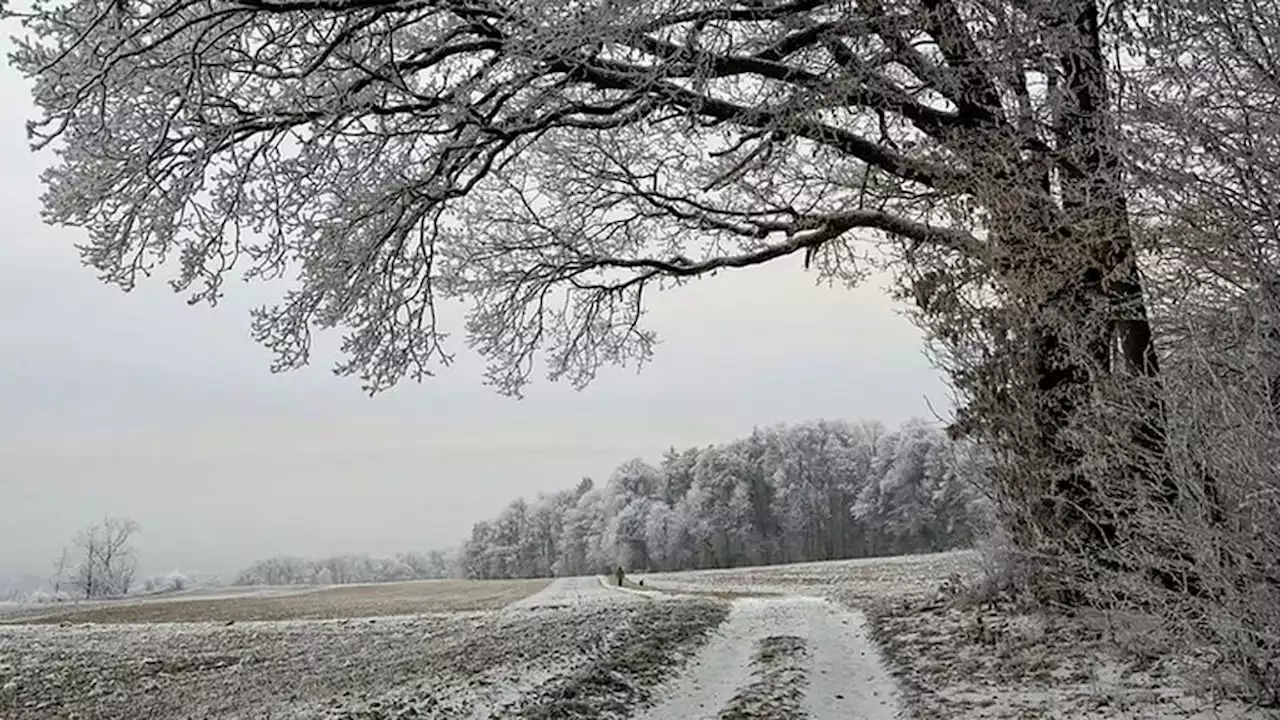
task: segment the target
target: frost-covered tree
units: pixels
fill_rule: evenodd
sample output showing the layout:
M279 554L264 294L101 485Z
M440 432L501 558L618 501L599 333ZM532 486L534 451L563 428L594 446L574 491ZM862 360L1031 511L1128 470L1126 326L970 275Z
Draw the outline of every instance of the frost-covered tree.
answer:
M693 470L693 482L685 498L686 509L689 520L688 531L693 544L694 556L698 567L726 567L742 564L750 520L750 507L739 487L741 483L741 467L738 448L731 446L712 446L701 451Z
M530 575L573 575L605 572L620 564L630 570L671 570L832 559L964 547L989 513L979 499L988 468L977 460L970 443L952 442L939 427L917 420L892 433L878 423L822 422L757 429L748 436L726 444L666 453L660 468L635 459L622 463L600 489L585 480L572 490L541 495L531 503L516 502L495 520L477 523L465 550L470 577L512 577ZM511 540L495 528L523 512L526 531L517 544L532 549L511 551Z
M299 558L284 556L276 556L256 562L237 576L235 583L239 585L287 585L308 583L312 581L313 573L307 562Z
M779 527L775 509L775 490L769 479L765 461L769 451L769 434L756 427L749 436L734 443L740 459L738 475L740 502L747 506L745 511L749 518L749 523L745 531L746 554L744 561L748 564L770 564L779 561Z
M413 552L396 554L396 559L408 569L410 577L414 579L428 579L449 577L452 573L450 568L451 560L448 554L441 550L431 550L424 554Z
M557 573L564 575L578 575L604 571L611 567L614 553L607 552L602 546L608 518L605 509L605 500L600 489L590 488L581 494L574 505L566 511L560 546L561 557L558 561Z
M64 547L55 561L53 568L53 574L50 580L50 586L53 597L59 597L63 592L63 587L67 580L67 575L71 568L71 548Z
M176 570L161 576L154 576L146 578L142 584L144 590L151 593L166 592L177 592L187 589L191 584L190 578Z
M1102 2L1094 0L667 0L586 4L575 0L54 0L20 13L32 35L15 43L14 65L32 80L41 117L30 126L35 144L59 150L46 180L46 219L87 230L83 257L107 281L126 287L172 257L175 287L196 302L217 300L231 274L294 279L280 303L255 313L253 331L285 370L308 362L314 329L345 330L340 372L359 376L372 391L433 372L451 356L437 307L453 299L467 303L466 339L488 362L488 384L517 395L538 368L581 387L605 364L639 363L651 354L655 337L642 323L645 296L704 275L788 258L830 280L854 284L865 274L865 242L884 239L879 248L962 400L954 427L990 450L995 513L1012 541L1040 575L1036 594L1080 602L1086 580L1120 575L1206 603L1255 583L1280 594L1275 548L1273 491L1274 376L1229 343L1205 343L1182 319L1263 294L1276 271L1276 0ZM1232 426L1248 429L1248 443L1222 443ZM1224 369L1187 359L1232 354ZM739 529L717 526L724 553ZM713 483L681 495L710 502ZM842 532L832 525L816 531L829 546Z
M132 587L137 568L137 554L132 545L133 537L141 528L136 521L126 518L106 517L101 521L85 528L78 533L73 542L75 557L69 584L85 599L126 595Z
M661 469L664 479L664 486L663 499L667 505L673 506L686 495L693 482L693 468L696 464L700 450L699 448L689 448L681 451L672 446L663 456L661 464Z
M687 507L681 498L673 505L663 502L653 504L647 516L645 531L646 546L652 566L660 570L676 570L692 567L692 541L688 530L690 522Z
M856 426L845 423L820 422L776 429L773 434L774 441L768 459L772 481L776 485L784 530L783 537L788 556L793 558L828 559L847 556L852 550L850 543L857 542L850 524L849 509L867 475L867 466L872 447L864 437L871 425Z
M949 444L939 428L918 422L910 422L896 432L882 436L877 446L871 476L856 500L855 516L864 522L874 523L881 533L897 545L916 550L932 550L946 545L940 536L942 520L934 504L935 493L941 493L948 478L944 477L945 466L937 463L941 458L935 452L936 447Z
M651 353L654 336L641 323L644 293L724 270L794 257L826 278L852 284L864 273L858 241L887 235L899 274L967 399L961 426L1020 454L1024 467L1050 470L1008 490L1021 523L1100 546L1119 522L1097 496L1126 489L1135 497L1167 475L1156 465L1119 461L1085 473L1087 448L1070 430L1075 423L1100 423L1086 399L1101 390L1153 398L1116 436L1160 458L1167 446L1155 347L1138 268L1112 88L1127 70L1110 57L1138 53L1144 7L1108 14L1097 0L971 3L954 0L715 0L606 3L446 0L403 2L324 0L143 1L65 0L22 14L33 35L16 43L14 64L33 80L42 117L31 126L36 144L60 146L59 162L47 176L46 218L88 230L83 257L107 280L127 288L165 258L177 258L175 286L196 301L216 301L234 269L256 278L295 277L283 301L254 315L254 335L274 351L278 370L307 363L314 328L345 328L341 372L359 375L372 391L431 372L450 357L436 308L447 299L467 301L466 338L488 360L488 382L504 393L518 394L541 360L551 376L585 385L603 363L638 363ZM1066 496L1070 502L1050 506L1041 496Z
M544 577L553 575L556 562L559 558L559 547L563 534L563 525L566 512L576 500L573 489L547 495L541 495L531 504L528 535L523 539L528 546L526 554L530 559L531 565L525 574L536 577Z
M660 501L665 485L664 478L658 469L638 458L622 463L614 472L604 487L604 511L608 519L602 540L604 547L613 548L615 556L613 562L627 568L642 569L650 566L650 553L647 540L648 518L652 510Z
M308 558L281 556L264 559L241 571L235 580L237 585L324 585L393 582L411 580L438 579L456 575L453 558L445 551L432 551L424 555L420 553L400 553L394 556L375 556L359 554L343 554L320 558Z

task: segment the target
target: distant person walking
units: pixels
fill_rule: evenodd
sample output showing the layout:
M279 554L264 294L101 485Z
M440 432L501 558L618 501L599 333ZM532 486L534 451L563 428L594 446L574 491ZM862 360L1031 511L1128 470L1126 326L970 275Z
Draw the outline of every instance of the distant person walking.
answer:
M619 587L623 586L624 581L625 577L624 571L621 565L618 565L615 570L616 582Z

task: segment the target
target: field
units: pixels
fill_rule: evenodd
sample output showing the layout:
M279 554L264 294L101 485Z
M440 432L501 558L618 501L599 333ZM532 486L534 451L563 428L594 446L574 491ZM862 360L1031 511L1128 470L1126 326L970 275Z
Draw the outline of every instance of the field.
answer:
M46 612L26 617L23 622L48 624L69 621L81 623L153 623L202 621L223 622L286 620L315 620L404 615L423 613L496 610L545 588L550 580L498 580L481 583L469 581L429 581L343 586L298 590L222 592L212 597L198 593L178 595L152 600L98 604L84 609Z
M1269 717L1223 702L1211 714L1180 685L1177 658L1139 664L1104 648L1083 624L1063 625L940 601L937 587L950 576L971 578L977 569L971 554L951 554L636 576L623 589L608 587L598 578L518 581L439 581L309 589L226 589L72 608L24 608L0 624L0 719L9 720L188 718L261 718L341 720L407 718L638 718L642 720L884 719L895 717L1014 718Z
M644 701L646 689L656 685L703 633L723 620L728 607L713 600L656 600L604 589L594 577L563 582L551 592L546 581L431 582L336 588L268 597L254 595L155 600L60 613L0 627L0 718L11 720L70 718L384 718L541 717L601 716Z

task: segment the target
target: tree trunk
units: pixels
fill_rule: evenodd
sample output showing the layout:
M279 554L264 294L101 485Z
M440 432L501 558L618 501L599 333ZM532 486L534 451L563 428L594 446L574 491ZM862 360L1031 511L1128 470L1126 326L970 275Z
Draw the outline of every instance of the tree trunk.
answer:
M1061 262L1056 285L1035 311L1028 332L1032 377L1034 438L1031 459L1034 467L1052 469L1024 531L1037 536L1046 529L1114 570L1122 566L1111 550L1134 525L1126 522L1136 502L1148 494L1171 510L1182 499L1170 465L1167 431L1167 411L1159 385L1159 366L1137 266L1121 162L1115 152L1097 5L1093 0L1078 0L1063 7L1056 25L1066 39L1061 57L1064 80L1058 121L1059 153L1066 170L1061 173L1062 217L1059 228L1045 228L1046 236L1017 249L1016 271L1023 282L1056 275L1047 269ZM1070 435L1077 423L1093 432L1112 432L1121 448L1114 461L1100 467L1087 444ZM1086 418L1110 392L1118 392L1126 406L1124 428L1100 428L1101 417ZM1159 576L1164 585L1186 587L1187 577ZM1205 493L1216 506L1216 484L1205 476Z

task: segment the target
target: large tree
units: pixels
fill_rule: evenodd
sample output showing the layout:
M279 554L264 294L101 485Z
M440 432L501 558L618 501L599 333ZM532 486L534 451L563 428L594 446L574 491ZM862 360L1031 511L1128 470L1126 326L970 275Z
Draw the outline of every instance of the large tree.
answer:
M865 270L858 241L881 237L967 402L958 424L1005 449L1004 513L1023 539L1054 537L1094 550L1116 545L1126 514L1151 496L1170 502L1162 387L1137 262L1110 83L1125 70L1107 57L1130 37L1120 16L1103 17L1095 0L231 0L74 0L40 4L23 16L34 36L18 43L13 61L34 83L42 118L30 126L37 146L57 146L60 162L47 174L46 219L88 230L83 256L105 279L126 288L164 259L177 256L176 289L212 303L235 268L257 278L294 277L284 301L255 314L254 335L274 351L279 370L307 363L313 328L346 328L342 373L358 374L372 391L427 373L450 358L435 310L443 299L467 301L466 338L488 361L488 383L517 395L541 360L551 376L583 386L603 363L639 362L650 354L654 335L641 325L644 293L714 272L796 256L824 278L855 283ZM1102 455L1088 431L1119 419L1120 452ZM1125 415L1098 409L1136 396L1152 398Z

